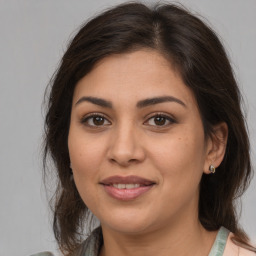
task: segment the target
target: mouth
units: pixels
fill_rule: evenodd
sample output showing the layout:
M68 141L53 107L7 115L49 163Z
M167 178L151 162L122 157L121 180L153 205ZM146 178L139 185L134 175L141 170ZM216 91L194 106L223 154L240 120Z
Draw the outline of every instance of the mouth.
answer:
M124 177L120 176L111 176L101 181L100 184L103 185L105 190L109 196L116 199L126 201L135 199L149 191L156 183L156 182L141 177L135 176L128 176Z

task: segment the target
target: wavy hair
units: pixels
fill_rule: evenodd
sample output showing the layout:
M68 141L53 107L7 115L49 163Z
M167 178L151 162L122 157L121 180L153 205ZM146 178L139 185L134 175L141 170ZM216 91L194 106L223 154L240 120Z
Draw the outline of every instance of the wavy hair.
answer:
M58 182L53 198L52 210L54 215L53 224L54 233L61 250L65 255L72 255L83 239L84 224L88 223L88 208L81 199L74 183L70 178L70 162L67 141L69 130L72 98L75 87L79 80L88 74L97 62L107 56L135 51L143 48L147 48L156 50L166 57L179 72L184 82L193 92L198 104L204 127L205 135L210 136L215 136L212 128L216 123L225 122L229 129L226 151L224 159L214 175L203 175L200 183L199 214L199 219L202 225L208 230L217 230L223 225L237 236L238 240L244 243L248 242L246 234L239 228L236 207L236 199L240 197L248 186L252 172L250 159L249 142L245 120L241 108L241 95L226 53L220 41L215 33L207 24L180 5L167 4L150 7L140 3L126 3L105 11L82 26L69 45L48 87L47 106L45 122L44 172L56 170ZM55 168L47 168L47 160L49 156L53 161Z

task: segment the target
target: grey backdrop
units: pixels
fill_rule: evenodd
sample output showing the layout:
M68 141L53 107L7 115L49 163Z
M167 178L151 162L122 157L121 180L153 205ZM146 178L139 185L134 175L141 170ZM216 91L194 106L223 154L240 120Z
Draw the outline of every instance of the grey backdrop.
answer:
M103 0L99 1L83 0L76 1L62 0L46 0L42 1L28 0L0 0L0 159L1 176L0 183L0 256L26 256L33 252L44 250L50 250L55 251L55 244L49 221L48 210L41 178L41 163L40 148L43 120L41 106L44 90L62 55L68 41L74 34L74 30L87 18L114 4L124 2L120 0ZM255 167L256 125L256 105L255 101L256 93L255 83L256 79L256 0L250 0L184 0L180 2L207 18L222 38L231 58L236 75L246 99L252 149L253 162ZM254 241L256 241L256 182L255 177L250 188L243 198L243 211L241 219L241 223Z

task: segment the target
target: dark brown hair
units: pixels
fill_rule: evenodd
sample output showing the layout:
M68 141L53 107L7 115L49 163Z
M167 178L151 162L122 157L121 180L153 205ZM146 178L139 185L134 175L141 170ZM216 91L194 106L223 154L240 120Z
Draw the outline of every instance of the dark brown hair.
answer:
M204 227L208 230L218 230L222 225L231 231L243 242L247 242L247 236L238 226L238 222L235 204L237 198L242 195L249 183L252 170L249 153L249 142L244 118L240 108L241 96L229 61L221 43L215 33L202 21L183 7L171 4L158 5L151 8L139 3L127 3L108 10L85 24L70 43L50 84L47 113L45 121L45 149L44 164L46 172L47 156L52 158L56 168L59 183L53 197L54 201L53 209L54 215L53 226L56 238L62 251L67 255L71 255L78 246L83 236L83 229L88 213L88 209L80 197L75 185L70 178L70 162L67 141L69 130L71 106L74 89L78 81L90 71L98 61L112 54L121 54L143 48L147 48L157 50L170 61L180 74L185 84L192 89L198 104L202 119L206 136L215 136L212 127L217 123L226 122L229 130L226 152L224 159L214 175L203 175L201 182L199 204L199 219Z

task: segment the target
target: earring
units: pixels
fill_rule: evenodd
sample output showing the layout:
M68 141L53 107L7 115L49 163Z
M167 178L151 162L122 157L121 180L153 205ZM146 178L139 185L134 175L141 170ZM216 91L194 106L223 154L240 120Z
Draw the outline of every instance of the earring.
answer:
M209 166L209 170L212 174L215 173L215 168L212 164Z

